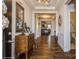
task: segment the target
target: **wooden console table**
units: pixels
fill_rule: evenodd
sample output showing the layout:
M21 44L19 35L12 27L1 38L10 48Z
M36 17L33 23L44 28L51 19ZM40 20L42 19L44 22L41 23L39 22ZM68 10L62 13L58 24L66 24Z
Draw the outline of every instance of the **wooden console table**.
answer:
M16 59L23 59L21 58L25 59L29 59L29 57L33 51L34 38L34 34L29 34L31 35L26 36L28 35L20 35L16 36L16 49L15 47L16 51Z

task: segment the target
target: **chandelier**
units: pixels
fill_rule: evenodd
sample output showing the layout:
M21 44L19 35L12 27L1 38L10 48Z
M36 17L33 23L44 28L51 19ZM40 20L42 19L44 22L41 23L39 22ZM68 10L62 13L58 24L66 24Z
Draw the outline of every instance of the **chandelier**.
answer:
M37 0L38 3L45 4L49 4L49 0Z

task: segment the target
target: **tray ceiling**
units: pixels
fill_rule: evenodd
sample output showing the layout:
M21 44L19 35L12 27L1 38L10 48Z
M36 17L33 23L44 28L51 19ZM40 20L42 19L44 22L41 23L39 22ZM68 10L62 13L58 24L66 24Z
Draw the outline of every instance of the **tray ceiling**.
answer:
M33 8L38 10L39 8L39 10L41 9L45 9L49 10L47 9L55 10L61 7L59 6L63 6L61 5L67 0L46 0L49 2L47 4L43 3L40 2L39 4L39 0L25 0L27 4L31 6Z

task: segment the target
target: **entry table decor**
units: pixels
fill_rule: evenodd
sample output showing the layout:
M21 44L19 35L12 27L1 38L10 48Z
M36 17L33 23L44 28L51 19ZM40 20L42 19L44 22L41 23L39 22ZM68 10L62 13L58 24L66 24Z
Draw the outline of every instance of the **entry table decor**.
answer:
M4 15L7 13L7 7L5 3L4 2L3 0L2 2L2 29L8 28L9 22L8 18Z

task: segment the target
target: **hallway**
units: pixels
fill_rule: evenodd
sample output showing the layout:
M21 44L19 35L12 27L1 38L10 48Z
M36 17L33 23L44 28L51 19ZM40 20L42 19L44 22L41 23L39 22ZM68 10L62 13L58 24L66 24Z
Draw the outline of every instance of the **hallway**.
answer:
M72 1L74 0L3 0L2 3L3 4L2 7L3 7L2 12L2 28L3 34L2 38L3 48L2 47L3 53L3 59L8 59L6 58L15 59L76 59L76 41L76 8L76 0ZM58 37L57 38L57 40L56 40L54 36Z
M47 41L47 39L48 41L47 36L42 36L39 42L38 46L39 47L35 49L30 57L30 59L75 59L75 50L71 50L70 53L64 53L62 50L57 44L53 36L51 40L50 43L51 41L51 46L49 48Z

